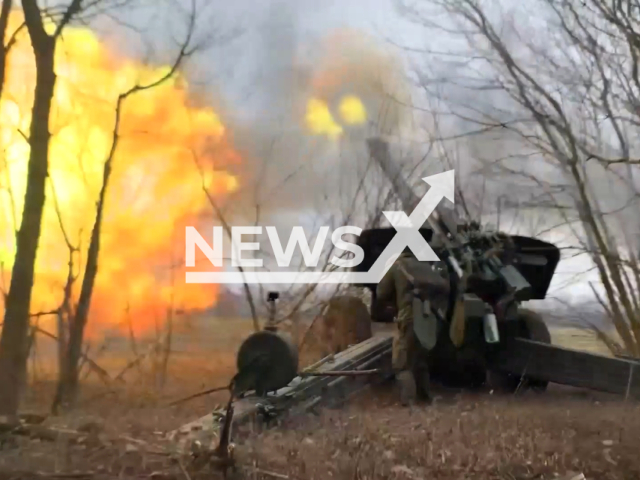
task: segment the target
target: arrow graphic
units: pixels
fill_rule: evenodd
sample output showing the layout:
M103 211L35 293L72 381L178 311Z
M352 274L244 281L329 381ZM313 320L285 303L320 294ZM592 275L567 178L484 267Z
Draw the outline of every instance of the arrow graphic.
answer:
M382 212L397 231L395 236L378 258L367 274L374 281L370 283L378 283L405 248L409 247L419 261L436 261L440 260L431 247L422 236L419 231L442 200L446 198L454 204L455 199L454 190L454 169L421 179L431 187L408 217L403 211Z

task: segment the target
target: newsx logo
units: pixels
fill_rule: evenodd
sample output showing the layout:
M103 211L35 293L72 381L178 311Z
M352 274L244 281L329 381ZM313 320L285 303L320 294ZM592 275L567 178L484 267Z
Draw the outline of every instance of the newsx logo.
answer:
M275 258L279 267L290 267L296 247L299 246L305 265L309 267L317 267L330 229L328 226L321 227L311 250L302 226L294 226L285 250L275 227L268 225L265 229L272 247ZM213 247L204 239L195 228L188 226L186 230L187 245L186 252L186 267L195 267L195 247L197 246L215 267L223 267L223 241L224 233L222 227L213 227ZM233 226L231 230L231 263L232 267L255 268L260 268L264 267L262 258L242 258L242 253L246 251L259 251L261 245L257 242L243 242L242 235L260 235L264 232L261 226ZM349 268L359 265L364 258L364 250L358 245L341 239L344 235L351 234L358 236L362 233L362 229L352 226L343 226L334 230L331 236L331 240L336 249L350 252L354 254L354 258L347 260L334 256L328 261L338 267Z
M222 271L186 272L186 283L244 284L304 284L327 283L334 284L351 283L362 284L379 282L405 248L409 247L419 261L440 261L419 230L444 197L454 203L454 169L443 173L422 178L430 187L409 216L404 211L388 211L382 212L396 230L394 237L367 272L339 271L328 272L316 271L288 271L280 272L258 271ZM289 267L297 245L307 267L317 267L330 227L322 226L312 248L308 242L302 226L294 227L285 249L274 226L265 227L278 267ZM188 226L186 230L186 267L195 267L195 250L197 246L215 268L224 267L223 257L224 233L222 227L213 227L213 244L209 243L194 227ZM259 251L259 242L242 242L242 235L260 235L264 230L259 226L232 226L231 231L232 253L230 266L243 268L260 268L264 266L262 258L241 258L244 251ZM346 259L333 255L329 261L332 265L342 268L353 268L364 260L364 250L357 244L345 241L342 237L349 234L359 236L363 230L354 226L342 226L332 232L331 240L336 249L352 253L354 258Z

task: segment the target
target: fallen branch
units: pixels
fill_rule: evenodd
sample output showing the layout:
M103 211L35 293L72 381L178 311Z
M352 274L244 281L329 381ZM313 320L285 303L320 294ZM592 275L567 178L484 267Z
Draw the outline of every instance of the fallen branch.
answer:
M83 438L87 438L87 434L74 430L52 428L39 425L19 425L11 430L10 433L14 435L25 436L38 439L44 441L49 441L53 442L57 441L62 437L67 438L69 441L76 442Z
M181 399L173 402L167 406L174 406L188 401L193 399L213 393L222 391L226 390L230 390L231 386L226 384L226 386L211 388L197 393Z

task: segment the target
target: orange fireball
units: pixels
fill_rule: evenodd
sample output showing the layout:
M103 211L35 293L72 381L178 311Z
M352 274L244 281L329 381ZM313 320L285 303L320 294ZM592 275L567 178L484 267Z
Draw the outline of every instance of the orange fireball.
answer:
M143 331L166 318L168 309L201 309L215 304L218 287L210 285L187 285L184 281L184 234L186 225L194 225L201 214L211 209L202 189L202 179L195 161L197 157L205 172L205 181L210 193L220 200L238 188L238 178L220 168L240 161L221 119L212 108L193 106L186 80L178 76L154 88L133 95L125 101L121 117L120 136L105 206L98 271L90 316L90 329L120 325L127 316L132 319L134 330ZM144 84L162 77L169 67L150 67L110 52L90 30L67 28L57 48L56 65L57 80L50 123L50 175L37 259L32 311L47 311L59 307L68 270L69 253L61 228L61 222L71 243L80 249L74 260L76 300L81 282L86 252L96 212L96 204L103 177L103 166L111 146L117 96L138 83ZM29 146L24 137L28 133L36 74L33 53L24 28L8 57L6 82L0 104L0 255L3 283L7 287L15 252L14 230L19 227L26 184ZM21 13L11 14L9 33L22 23Z

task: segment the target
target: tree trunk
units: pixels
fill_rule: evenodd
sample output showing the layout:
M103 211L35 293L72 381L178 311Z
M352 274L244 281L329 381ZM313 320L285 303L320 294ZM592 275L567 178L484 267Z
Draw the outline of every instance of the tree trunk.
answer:
M98 271L99 241L104 199L104 195L101 191L101 196L98 206L97 216L92 233L84 276L77 308L69 326L69 334L66 354L64 358L64 369L60 373L60 377L54 403L54 411L59 407L71 407L75 402L77 396L79 372L79 361L82 355L82 346L95 280ZM108 172L103 183L103 193L106 187Z
M79 299L75 314L71 320L69 327L68 347L64 360L64 367L61 372L53 405L54 414L60 407L68 408L73 406L77 397L79 380L79 362L82 355L82 345L92 297L93 289L98 270L98 262L102 221L105 199L111 172L111 164L116 143L115 141L111 153L104 165L103 181L97 205L96 217L91 236L83 280ZM118 124L120 106L118 104L118 110L116 122L116 129Z
M25 19L34 50L37 73L29 140L30 148L27 182L22 220L16 241L16 254L11 276L10 288L7 296L3 329L0 343L0 415L12 416L17 413L22 384L26 374L29 324L29 313L37 248L41 231L41 223L45 198L45 185L48 174L49 119L56 78L54 67L55 40L46 34L43 27L40 12L36 11L38 24L34 24L33 10L28 15L25 7Z

